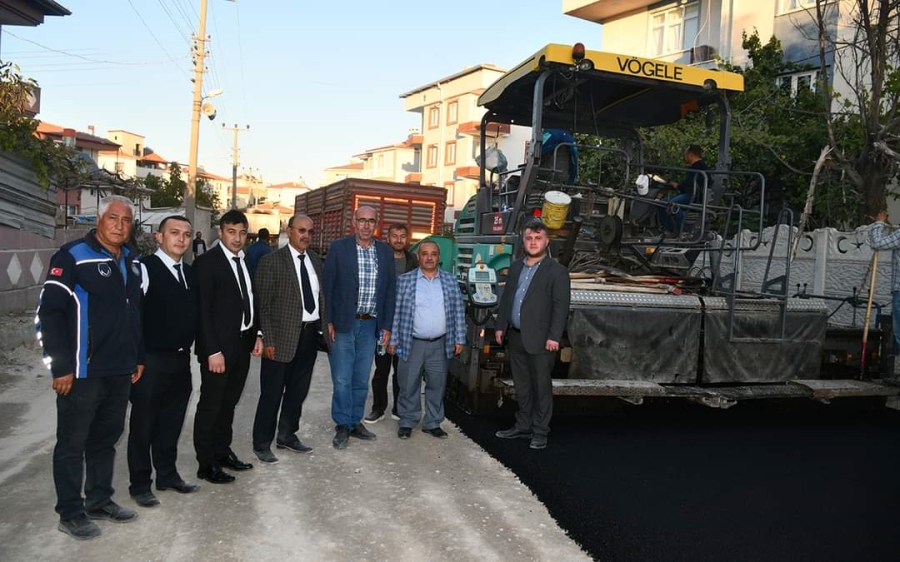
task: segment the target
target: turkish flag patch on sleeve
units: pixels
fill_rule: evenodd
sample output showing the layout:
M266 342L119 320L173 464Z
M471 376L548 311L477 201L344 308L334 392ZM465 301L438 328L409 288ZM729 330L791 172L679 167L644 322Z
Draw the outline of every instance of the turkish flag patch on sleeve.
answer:
M50 269L50 275L58 277L63 275L63 268L57 267L55 267Z

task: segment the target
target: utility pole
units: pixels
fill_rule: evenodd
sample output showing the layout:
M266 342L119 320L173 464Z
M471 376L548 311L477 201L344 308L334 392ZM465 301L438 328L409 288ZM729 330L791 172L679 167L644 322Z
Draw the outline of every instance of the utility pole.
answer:
M194 225L196 210L196 183L198 159L200 117L202 100L203 76L205 68L206 46L206 32L207 0L200 0L200 8L198 33L193 37L194 41L193 49L194 77L193 100L191 122L191 134L189 158L188 179L185 189L184 199L186 218Z
M238 133L249 130L250 126L246 124L246 129L240 129L236 123L233 127L227 127L223 123L223 129L233 131L233 146L232 163L233 169L232 180L231 209L236 209L237 172L239 164L238 153Z

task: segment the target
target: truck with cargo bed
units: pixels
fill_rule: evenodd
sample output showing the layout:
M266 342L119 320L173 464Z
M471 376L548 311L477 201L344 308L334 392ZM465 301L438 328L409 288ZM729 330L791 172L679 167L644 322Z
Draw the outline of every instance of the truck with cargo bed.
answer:
M400 223L407 225L411 243L442 232L446 200L446 189L441 187L352 178L348 178L299 195L295 199L295 212L307 214L312 220L314 231L310 246L314 250L324 255L332 241L353 234L353 215L360 206L372 206L377 212L376 237L380 238L391 224Z

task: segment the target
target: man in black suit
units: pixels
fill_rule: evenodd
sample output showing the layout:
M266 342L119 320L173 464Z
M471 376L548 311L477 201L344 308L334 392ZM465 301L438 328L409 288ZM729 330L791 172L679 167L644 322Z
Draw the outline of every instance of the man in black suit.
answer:
M183 481L176 468L177 448L192 390L190 360L190 352L197 330L196 283L192 268L181 259L191 244L192 225L184 216L174 215L163 219L156 234L159 248L155 254L141 259L143 302L143 323L146 354L144 375L132 387L130 399L132 405L128 440L129 492L139 506L154 507L160 503L151 490L151 473L155 470L157 490L171 489L184 494L197 491L200 486Z
M547 445L553 402L551 375L567 318L570 300L570 281L567 269L548 256L549 238L543 221L535 220L526 224L522 234L525 257L511 264L505 288L499 304L495 335L497 343L502 345L504 336L507 335L508 352L519 407L515 427L495 433L497 437L510 439L519 438L531 438L530 449L544 449Z
M249 369L250 353L258 357L262 350L262 342L255 319L252 286L243 251L248 231L248 220L242 212L231 209L220 218L220 243L196 260L195 267L198 288L199 324L196 352L201 368L201 392L194 423L194 442L199 468L197 476L212 483L231 483L235 477L223 470L223 466L239 471L253 469L252 464L241 461L231 449L234 410L241 396Z
M270 451L273 439L277 448L308 454L313 448L304 445L297 436L303 403L308 395L312 373L317 356L317 343L324 306L324 281L322 259L308 248L314 222L306 215L296 214L288 223L289 245L262 257L254 280L259 301L260 324L263 334L263 355L260 371L260 395L253 427L253 450L261 462L272 464L279 461Z

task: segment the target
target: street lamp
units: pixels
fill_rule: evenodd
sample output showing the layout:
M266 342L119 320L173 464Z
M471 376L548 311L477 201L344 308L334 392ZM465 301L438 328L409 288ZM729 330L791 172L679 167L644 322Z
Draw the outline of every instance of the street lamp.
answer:
M219 95L225 91L220 88L211 91L201 98L201 105L200 109L203 114L207 116L210 120L214 120L216 116L216 110L214 105L208 102L202 103L206 100Z

